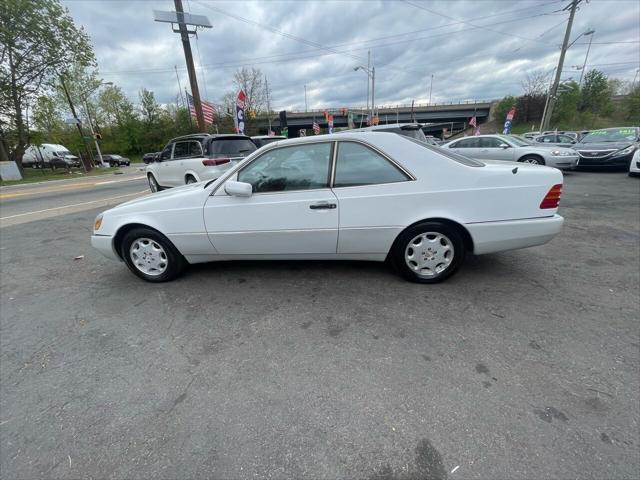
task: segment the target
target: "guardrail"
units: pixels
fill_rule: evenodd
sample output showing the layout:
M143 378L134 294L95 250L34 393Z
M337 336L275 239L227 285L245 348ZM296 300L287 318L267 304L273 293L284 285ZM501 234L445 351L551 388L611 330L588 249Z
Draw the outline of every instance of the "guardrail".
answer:
M438 102L422 104L413 104L414 109L420 108L470 105L479 104L489 104L498 100L470 100L445 102ZM368 107L364 106L354 106L350 107L330 107L318 109L302 110L287 110L287 113L310 113L308 114L318 113L322 114L326 111L334 112L339 111L345 108L350 111L356 111L360 110L366 113ZM376 111L383 110L405 109L409 109L413 106L410 104L389 104L385 105L376 105Z

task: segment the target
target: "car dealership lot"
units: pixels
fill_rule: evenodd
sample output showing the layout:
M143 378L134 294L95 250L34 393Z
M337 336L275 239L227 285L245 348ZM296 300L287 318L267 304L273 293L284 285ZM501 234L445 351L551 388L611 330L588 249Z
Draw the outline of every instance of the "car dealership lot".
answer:
M458 275L439 285L409 284L382 264L349 262L253 262L198 265L176 282L157 285L140 281L119 264L103 258L88 245L96 209L0 229L0 471L2 478L77 477L144 478L451 478L637 478L640 474L637 394L639 386L640 182L621 173L567 172L560 212L566 219L564 231L543 247L469 258Z

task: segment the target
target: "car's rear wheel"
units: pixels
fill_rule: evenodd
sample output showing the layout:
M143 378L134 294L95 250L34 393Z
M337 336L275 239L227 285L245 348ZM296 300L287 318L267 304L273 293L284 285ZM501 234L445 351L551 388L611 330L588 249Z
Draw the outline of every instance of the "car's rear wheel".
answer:
M397 239L391 252L394 265L404 277L411 281L419 283L436 283L445 279L454 273L463 261L466 252L462 235L455 227L439 222L422 222L407 229Z
M536 155L526 155L521 158L517 161L524 163L534 164L541 165L545 165L545 162L543 158Z
M158 183L153 174L149 174L148 177L149 189L150 187L151 192L158 192L162 190L162 188Z
M190 175L187 175L185 179L185 183L188 184L196 183L197 181L194 176Z
M162 282L172 280L180 275L187 265L186 260L167 238L158 232L148 228L135 228L125 234L122 241L121 248L122 257L130 270L139 277L150 282Z

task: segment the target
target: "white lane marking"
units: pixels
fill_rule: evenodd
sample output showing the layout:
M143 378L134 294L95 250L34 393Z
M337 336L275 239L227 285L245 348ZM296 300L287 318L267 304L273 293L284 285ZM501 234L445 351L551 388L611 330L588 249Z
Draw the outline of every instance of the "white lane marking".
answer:
M0 217L0 221L34 214L43 213L50 211L77 207L117 199L135 195L139 195L142 193L146 193L150 192L146 189L139 192L111 197L101 199L97 200L70 205L66 205L47 209L29 212L22 213L4 217Z
M119 183L129 181L144 179L147 177L145 176L139 176L135 177L116 180L112 180L100 182L95 183L94 185L104 185L108 184Z

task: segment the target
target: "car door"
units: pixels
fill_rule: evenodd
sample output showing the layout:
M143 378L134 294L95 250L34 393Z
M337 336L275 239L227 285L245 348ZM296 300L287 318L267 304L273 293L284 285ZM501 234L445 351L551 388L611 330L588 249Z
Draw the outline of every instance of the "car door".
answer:
M338 249L338 254L386 254L398 231L398 210L406 209L407 191L403 187L408 185L413 178L388 157L366 145L352 141L339 141L338 146L333 185L333 191L338 199L340 218Z
M479 139L475 137L468 137L457 141L449 148L451 148L458 153L471 158L475 158L475 157L478 152Z
M488 136L486 137L479 137L480 143L477 156L473 158L493 160L513 161L514 150L511 145L498 137ZM507 148L503 146L507 144Z
M245 256L252 255L274 256L291 255L336 254L339 211L336 197L329 187L333 142L314 142L274 148L257 157L231 177L237 181L251 184L253 193L248 197L231 196L225 192L224 184L219 187L213 196L209 197L204 207L205 225L211 242L220 254Z
M171 186L170 181L170 165L174 144L170 142L163 150L160 154L158 160L154 165L153 173L156 175L156 179L159 184L163 186Z
M165 163L165 167L164 172L166 176L166 184L162 185L172 186L172 187L184 185L185 183L185 160L189 159L191 154L190 145L191 141L188 140L184 141L176 141L174 145L172 157L169 161Z

